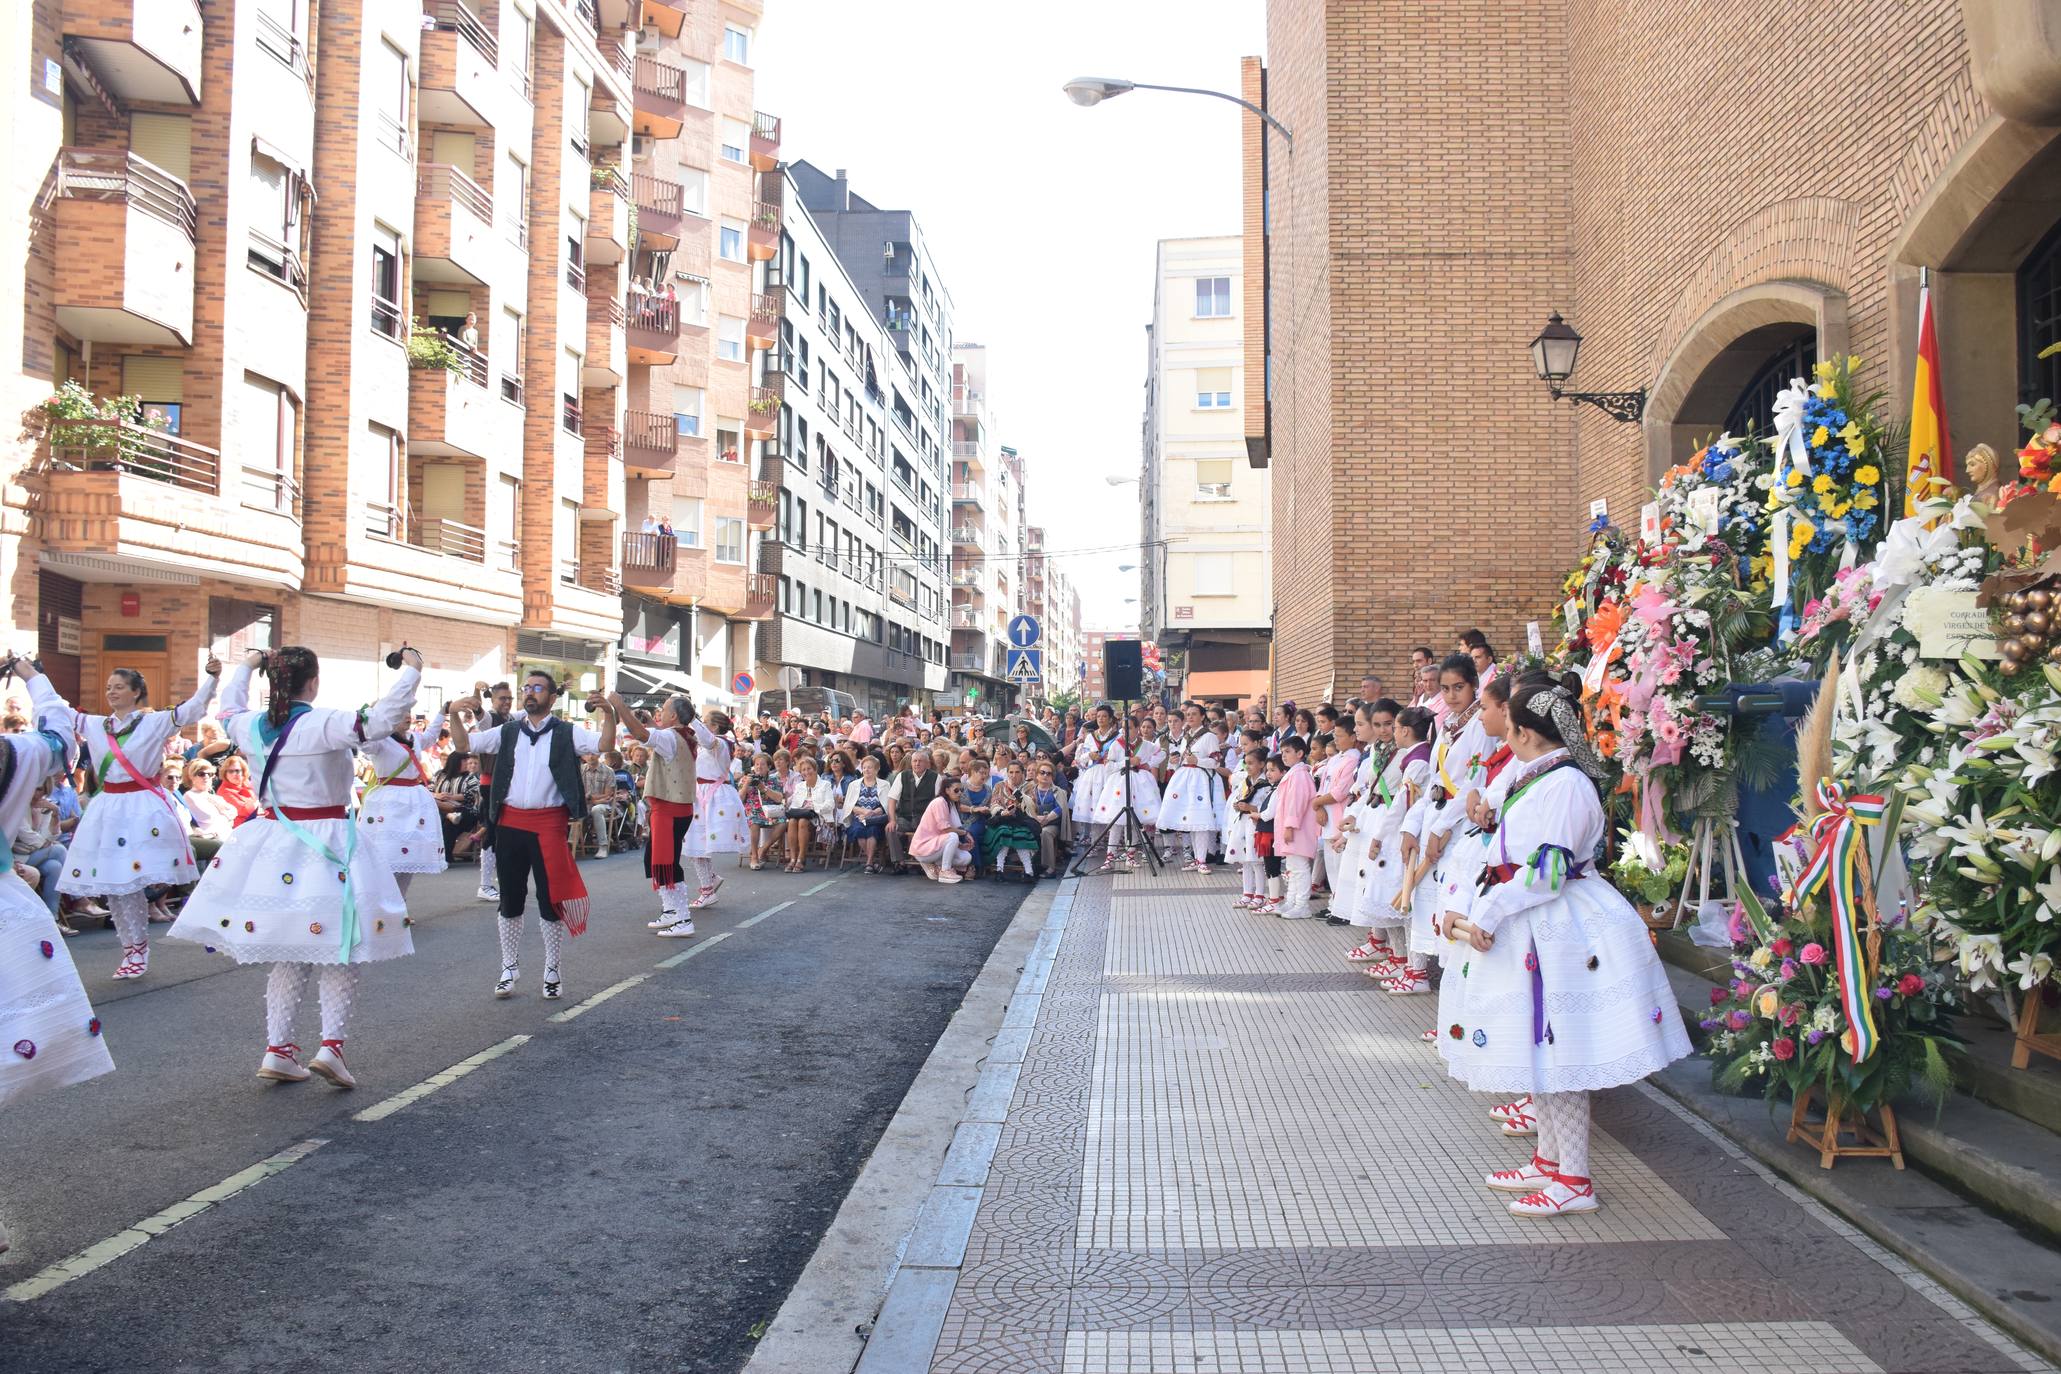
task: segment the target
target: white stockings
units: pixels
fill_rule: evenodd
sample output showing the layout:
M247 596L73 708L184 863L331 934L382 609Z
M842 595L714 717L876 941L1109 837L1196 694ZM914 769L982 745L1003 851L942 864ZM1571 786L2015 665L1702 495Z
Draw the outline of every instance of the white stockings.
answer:
M1534 1109L1537 1119L1537 1155L1558 1164L1557 1173L1562 1180L1586 1183L1589 1178L1590 1105L1588 1093L1541 1094L1536 1096Z
M148 944L148 898L143 891L111 894L106 898L114 927L122 943L126 947L142 946Z
M284 962L271 964L266 991L266 1031L270 1047L293 1046L294 1025L311 976L316 975L317 964ZM358 965L321 965L318 980L322 1041L339 1044L346 1039L360 970Z
M693 862L699 891L706 892L716 885L716 869L711 858L704 856L695 856Z

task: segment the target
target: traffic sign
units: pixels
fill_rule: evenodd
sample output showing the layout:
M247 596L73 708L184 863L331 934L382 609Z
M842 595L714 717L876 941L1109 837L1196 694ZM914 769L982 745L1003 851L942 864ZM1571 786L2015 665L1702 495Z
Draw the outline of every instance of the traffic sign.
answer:
M1029 614L1019 613L1010 620L1007 627L1007 636L1011 645L1019 649L1027 649L1038 643L1041 635L1041 628L1037 619Z
M734 677L731 685L733 694L740 697L750 695L755 685L755 679L749 671L740 671Z
M1034 648L1011 648L1006 651L1005 675L1010 681L1022 684L1038 682L1042 680L1041 666L1042 650Z

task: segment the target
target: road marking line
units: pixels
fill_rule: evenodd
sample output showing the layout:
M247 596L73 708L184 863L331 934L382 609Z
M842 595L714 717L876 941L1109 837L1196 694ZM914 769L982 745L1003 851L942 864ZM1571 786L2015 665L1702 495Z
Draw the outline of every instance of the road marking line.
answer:
M649 971L625 979L595 994L577 1005L547 1017L547 1021L554 1023L565 1023L624 991L653 976Z
M713 935L659 962L656 967L661 969L675 967L716 944L728 938L733 932L725 931Z
M841 880L842 874L838 877L830 878L811 887L798 894L803 897L813 895Z
M738 923L735 929L740 930L751 926L782 910L792 906L795 903L791 900L780 903Z
M488 1062L512 1051L530 1039L530 1035L523 1034L513 1036L438 1073L407 1089L355 1114L352 1119L361 1122L378 1122L466 1075Z
M36 1274L5 1289L1 1295L11 1301L26 1302L42 1296L133 1251L164 1232L280 1172L329 1142L324 1139L308 1139L296 1144L142 1220L135 1225L51 1265Z

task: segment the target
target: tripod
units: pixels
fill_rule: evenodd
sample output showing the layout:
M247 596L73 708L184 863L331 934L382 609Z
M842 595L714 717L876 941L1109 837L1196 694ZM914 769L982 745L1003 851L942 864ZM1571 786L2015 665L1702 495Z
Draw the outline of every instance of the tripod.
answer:
M1068 870L1068 876L1080 876L1090 853L1100 844L1106 849L1112 828L1121 825L1126 826L1125 834L1129 835L1134 828L1143 841L1142 846L1154 876L1161 874L1162 861L1151 838L1145 835L1146 824L1136 811L1133 803L1132 784L1133 759L1131 746L1126 742L1121 766L1123 770L1124 804L1122 810L1108 822L1080 848ZM1120 718L1127 722L1130 700L1124 703L1125 713Z

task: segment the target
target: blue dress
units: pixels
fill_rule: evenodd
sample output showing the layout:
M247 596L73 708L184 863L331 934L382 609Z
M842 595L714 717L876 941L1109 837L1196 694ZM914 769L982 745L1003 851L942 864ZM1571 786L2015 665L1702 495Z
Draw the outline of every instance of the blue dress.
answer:
M853 816L847 824L847 834L852 839L881 839L886 831L884 819L869 821L861 819L861 813L868 811L877 811L885 813L885 803L880 786L867 784L862 781L858 785L858 792Z

